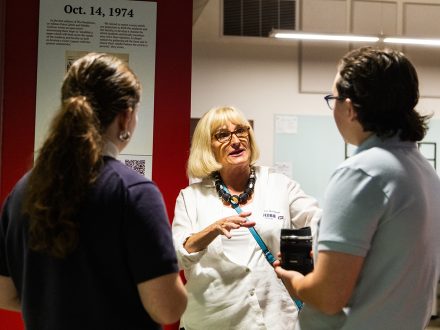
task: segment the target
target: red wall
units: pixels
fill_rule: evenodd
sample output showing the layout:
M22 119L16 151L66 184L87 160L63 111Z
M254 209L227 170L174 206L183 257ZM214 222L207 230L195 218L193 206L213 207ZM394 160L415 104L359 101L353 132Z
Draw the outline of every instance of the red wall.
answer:
M155 95L153 146L153 179L158 185L164 197L170 219L173 219L174 203L180 189L187 185L185 170L189 147L189 132L191 91L192 0L157 0L157 27ZM34 144L38 28L39 0L29 0L25 2L13 0L2 0L4 13L0 13L2 28L1 48L4 52L3 65L0 60L0 82L3 81L3 93L0 92L1 128L0 189L0 198L2 202L16 182L31 166ZM22 330L23 326L20 314L0 310L0 330ZM177 325L165 326L165 329L177 329Z

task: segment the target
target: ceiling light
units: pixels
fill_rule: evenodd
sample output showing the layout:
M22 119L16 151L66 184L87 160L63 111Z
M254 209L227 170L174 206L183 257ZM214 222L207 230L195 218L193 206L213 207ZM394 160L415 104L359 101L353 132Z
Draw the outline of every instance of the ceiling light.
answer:
M384 37L383 35L377 36L369 36L346 34L336 35L338 34L321 34L300 32L293 30L279 30L273 29L268 36L283 39L289 39L311 41L331 41L356 42L375 43L380 42L398 44L414 45L415 46L440 46L440 39L409 38L399 37Z
M378 42L380 37L371 36L349 35L322 34L306 33L292 31L286 30L271 30L270 37L280 38L285 39L308 40L323 41L334 41L357 42Z
M403 44L414 45L419 45L436 46L440 46L440 39L423 39L411 38L391 37L387 37L383 39L384 44L385 43Z

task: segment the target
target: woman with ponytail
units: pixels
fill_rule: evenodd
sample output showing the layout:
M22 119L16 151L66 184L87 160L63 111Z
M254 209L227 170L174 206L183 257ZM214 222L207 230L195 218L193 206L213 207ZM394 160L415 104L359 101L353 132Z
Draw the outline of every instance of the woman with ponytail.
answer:
M0 308L22 311L26 329L160 329L160 325L178 321L186 306L186 292L180 279L167 216L161 195L154 183L118 161L116 157L128 144L136 126L141 87L135 74L120 59L104 54L91 53L73 63L63 80L61 105L53 120L47 136L39 152L33 168L21 179L5 201L0 224Z

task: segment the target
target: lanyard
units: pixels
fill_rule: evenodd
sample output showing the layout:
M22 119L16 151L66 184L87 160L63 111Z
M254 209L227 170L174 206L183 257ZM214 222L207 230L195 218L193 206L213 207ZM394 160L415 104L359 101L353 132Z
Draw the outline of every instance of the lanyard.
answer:
M264 256L271 266L276 260L273 255L268 248L263 240L254 227L249 227L248 229L263 252ZM238 204L232 204L231 202L231 205L235 210L238 214L242 213L242 210ZM246 220L248 220L247 217Z
M254 227L249 227L248 229L260 247L266 259L272 267L273 262L277 261L276 260L261 237L255 229ZM231 207L239 214L243 212L239 205L238 201L238 199L236 204L234 201L230 201ZM299 300L292 297L299 311L303 308L303 303ZM229 194L230 194L229 190L227 189L226 185L222 185L222 189ZM246 220L248 221L247 217Z

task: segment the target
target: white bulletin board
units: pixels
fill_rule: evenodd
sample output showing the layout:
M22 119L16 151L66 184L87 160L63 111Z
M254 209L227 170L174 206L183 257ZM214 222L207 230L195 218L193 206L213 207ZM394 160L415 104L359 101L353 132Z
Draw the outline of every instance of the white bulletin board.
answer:
M290 122L296 122L296 129L295 133L278 132L274 130L275 134L274 139L274 166L281 172L289 176L298 182L306 193L318 199L319 203L322 205L327 184L333 172L340 163L344 161L345 157L345 144L341 136L340 136L332 116L275 115L275 122L281 118L294 117L289 119ZM440 119L431 119L428 132L423 141L428 143L420 145L420 151L434 167L434 159L437 159L438 148L433 146L440 146ZM356 149L354 146L349 145L348 150L349 156ZM440 165L437 160L436 169L440 175Z

